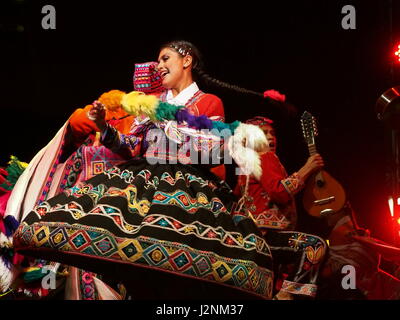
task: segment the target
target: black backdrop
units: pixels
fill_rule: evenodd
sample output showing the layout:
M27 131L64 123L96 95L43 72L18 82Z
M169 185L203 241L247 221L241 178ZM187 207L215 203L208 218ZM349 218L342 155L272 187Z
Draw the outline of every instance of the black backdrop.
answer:
M156 60L160 43L173 39L185 39L194 42L203 54L206 70L218 79L256 90L276 89L287 95L288 100L298 108L298 116L291 117L261 100L209 87L201 87L208 92L218 94L224 101L227 121L242 120L255 115L265 115L275 119L279 138L278 154L289 172L296 170L307 160L307 150L301 135L299 116L306 109L318 119L320 135L318 139L319 150L326 162L328 171L344 185L355 210L361 226L371 229L373 235L392 242L390 217L386 201L385 154L382 124L377 120L374 108L375 101L385 90L400 83L399 73L400 65L392 65L394 43L400 41L400 0L352 1L281 1L208 3L201 1L181 2L106 1L46 1L2 0L0 7L1 79L1 165L5 165L11 153L28 162L51 139L74 109L90 103L102 93L111 89L132 90L133 63ZM41 7L47 3L56 8L56 30L41 29ZM341 25L343 5L352 4L356 10L356 30L344 30ZM300 228L311 231L320 228L319 222L306 216L300 208Z

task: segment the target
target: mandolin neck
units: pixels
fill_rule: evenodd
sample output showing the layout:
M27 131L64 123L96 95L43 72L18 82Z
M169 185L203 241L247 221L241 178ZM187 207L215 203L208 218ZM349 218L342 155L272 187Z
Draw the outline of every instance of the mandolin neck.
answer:
M316 146L315 144L311 144L307 146L309 147L308 148L310 156L312 156L318 153L317 150Z

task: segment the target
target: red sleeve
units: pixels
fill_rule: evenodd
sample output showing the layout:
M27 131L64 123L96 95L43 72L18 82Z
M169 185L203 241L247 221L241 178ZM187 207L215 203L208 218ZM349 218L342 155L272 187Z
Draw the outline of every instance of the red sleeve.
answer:
M196 105L198 110L198 115L205 115L208 117L213 117L215 118L210 120L213 120L224 121L224 107L221 99L214 95L210 94L204 94L203 96Z
M262 155L261 154L262 170L262 175L260 181L262 186L269 195L273 201L284 204L290 201L292 197L301 187L301 183L297 183L291 180L298 180L298 176L293 176L287 177L286 173L284 169L277 156L272 152L268 152Z
M194 105L197 109L197 113L195 110L195 114L199 116L201 115L205 115L213 120L220 121L224 121L224 109L223 104L221 99L214 95L210 94L204 94L200 100ZM226 170L224 164L220 165L209 170L216 175L222 180L226 180Z
M240 175L237 180L236 186L235 187L233 193L237 198L240 198L242 196L241 189L241 180Z
M226 178L226 170L224 164L221 164L221 165L214 167L210 169L211 172L222 180L225 180Z

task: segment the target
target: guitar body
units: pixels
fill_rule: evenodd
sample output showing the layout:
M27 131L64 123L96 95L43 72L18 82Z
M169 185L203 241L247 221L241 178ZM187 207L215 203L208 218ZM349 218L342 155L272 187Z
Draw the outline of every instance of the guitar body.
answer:
M346 201L346 197L344 189L339 182L338 182L327 172L323 170L315 173L308 178L306 182L306 186L304 190L303 199L303 205L305 209L311 216L320 217L334 213L342 209Z

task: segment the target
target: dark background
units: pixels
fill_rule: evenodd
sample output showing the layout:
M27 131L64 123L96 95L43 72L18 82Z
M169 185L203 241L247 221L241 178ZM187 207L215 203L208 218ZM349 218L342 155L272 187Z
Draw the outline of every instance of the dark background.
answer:
M319 134L317 145L326 162L326 169L343 185L356 212L360 226L369 228L373 235L387 241L393 241L393 230L387 203L386 153L382 123L377 118L373 107L379 96L390 87L400 84L400 64L394 64L395 43L400 41L400 0L362 1L265 1L261 4L249 2L164 2L160 3L137 1L44 1L2 0L0 6L0 28L1 152L0 165L5 165L12 153L27 163L43 147L47 144L75 109L89 104L104 92L113 89L131 91L134 63L157 60L159 46L164 42L175 39L186 39L198 46L204 57L206 71L218 79L261 92L273 88L285 94L290 102L298 108L298 115L289 117L285 112L260 99L201 85L204 91L219 95L224 101L227 121L243 120L255 115L266 115L275 120L279 139L278 154L289 173L299 169L306 161L308 152L302 137L299 117L304 110L310 111L318 120ZM56 30L41 29L42 5L53 4L56 9ZM349 4L356 7L356 30L344 30L341 26L343 6ZM309 231L318 230L320 222L305 215L299 203L300 228Z

